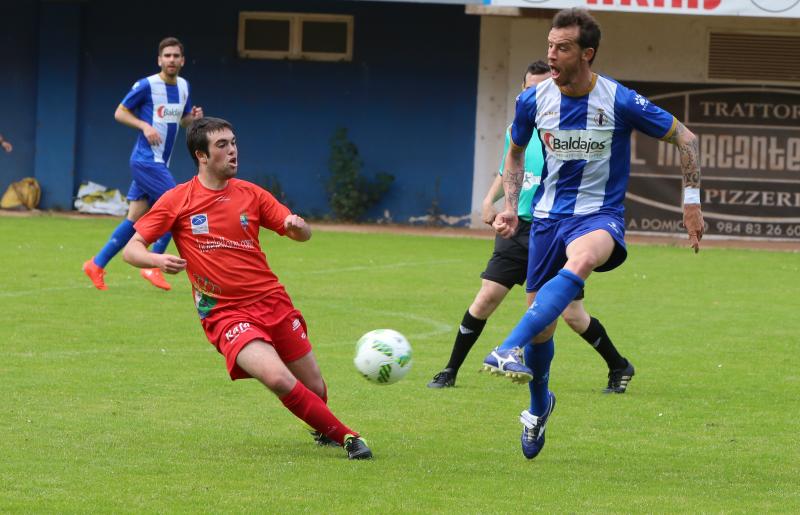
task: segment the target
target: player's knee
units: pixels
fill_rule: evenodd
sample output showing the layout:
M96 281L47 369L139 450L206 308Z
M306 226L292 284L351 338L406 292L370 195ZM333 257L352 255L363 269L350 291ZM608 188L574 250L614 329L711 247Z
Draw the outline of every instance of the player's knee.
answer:
M321 376L318 376L304 381L304 385L311 391L319 397L323 399L326 395L326 387L324 382Z
M140 200L130 201L129 209L127 215L127 219L134 223L139 220L149 209L149 204L145 201Z
M470 314L476 318L484 320L489 318L489 317L497 308L502 302L507 291L500 291L496 289L486 288L482 288L479 292L469 309Z
M578 331L584 324L583 318L580 313L573 310L565 310L562 314L562 318L573 331Z
M260 374L259 380L271 391L280 397L289 393L294 387L297 380L292 374L287 372L287 373Z
M544 330L534 337L533 342L536 343L542 343L547 341L552 338L555 332L557 321L554 322L547 326Z
M483 298L476 298L469 308L469 313L477 319L484 320L488 319L499 303L494 303L487 299Z
M587 277L594 269L603 264L603 261L594 253L589 251L585 251L569 257L568 265L565 267L582 277Z

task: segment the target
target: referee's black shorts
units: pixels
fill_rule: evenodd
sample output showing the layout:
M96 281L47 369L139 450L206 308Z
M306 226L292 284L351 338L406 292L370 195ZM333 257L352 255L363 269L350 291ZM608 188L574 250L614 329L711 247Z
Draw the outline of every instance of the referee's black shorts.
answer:
M521 285L525 282L527 271L528 253L531 223L520 219L517 230L513 237L508 239L496 234L493 253L487 264L486 268L481 274L481 278L498 283L510 289L515 285Z
M526 280L528 257L531 223L519 218L517 231L513 237L508 239L496 235L493 253L485 269L479 277L502 285L511 290L514 285L523 285ZM583 300L585 291L583 289L576 295L575 300Z

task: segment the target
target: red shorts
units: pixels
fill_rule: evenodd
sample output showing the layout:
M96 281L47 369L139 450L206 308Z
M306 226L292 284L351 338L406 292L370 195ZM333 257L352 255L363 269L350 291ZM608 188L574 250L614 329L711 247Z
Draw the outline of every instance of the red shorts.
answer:
M232 380L252 377L235 363L238 354L247 344L256 339L260 339L273 346L282 360L286 363L299 359L311 351L311 346L307 336L307 327L300 311L295 308L287 295L282 291L273 292L256 302L243 306L226 306L200 321L209 340L225 358L228 371Z

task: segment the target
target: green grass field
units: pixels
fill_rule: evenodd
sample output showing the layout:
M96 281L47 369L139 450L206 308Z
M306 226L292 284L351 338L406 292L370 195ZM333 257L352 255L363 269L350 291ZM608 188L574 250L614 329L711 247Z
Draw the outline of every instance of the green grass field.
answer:
M304 245L266 233L261 238L271 264L308 320L310 336L330 389L330 404L339 417L365 434L377 458L370 462L349 462L341 449L318 448L279 401L255 381L229 381L222 359L202 335L184 274L172 278L173 292L155 290L118 257L108 267L108 292L95 291L79 268L103 243L117 222L112 219L72 219L45 216L32 218L0 217L0 341L4 347L0 370L0 512L121 512L500 513L523 512L576 513L731 513L800 512L800 375L798 371L800 254L708 248L697 255L684 248L631 246L627 263L612 273L594 275L587 286L587 308L604 323L616 344L636 365L637 374L626 395L604 396L605 363L564 325L558 329L551 384L559 404L548 426L547 446L537 459L527 462L520 453L518 413L527 406L528 388L476 372L485 354L505 336L524 310L524 293L517 289L490 321L452 390L434 391L424 386L446 362L458 323L475 293L493 242L480 239L318 232ZM393 386L375 386L362 379L351 366L354 343L365 331L383 327L400 330L414 345L414 365L406 379Z

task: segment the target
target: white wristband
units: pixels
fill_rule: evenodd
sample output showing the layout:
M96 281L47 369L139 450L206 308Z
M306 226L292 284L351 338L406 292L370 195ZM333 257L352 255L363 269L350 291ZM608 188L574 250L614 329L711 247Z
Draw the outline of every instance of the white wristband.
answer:
M683 203L686 204L700 204L700 189L698 188L686 187L688 188L684 188Z

